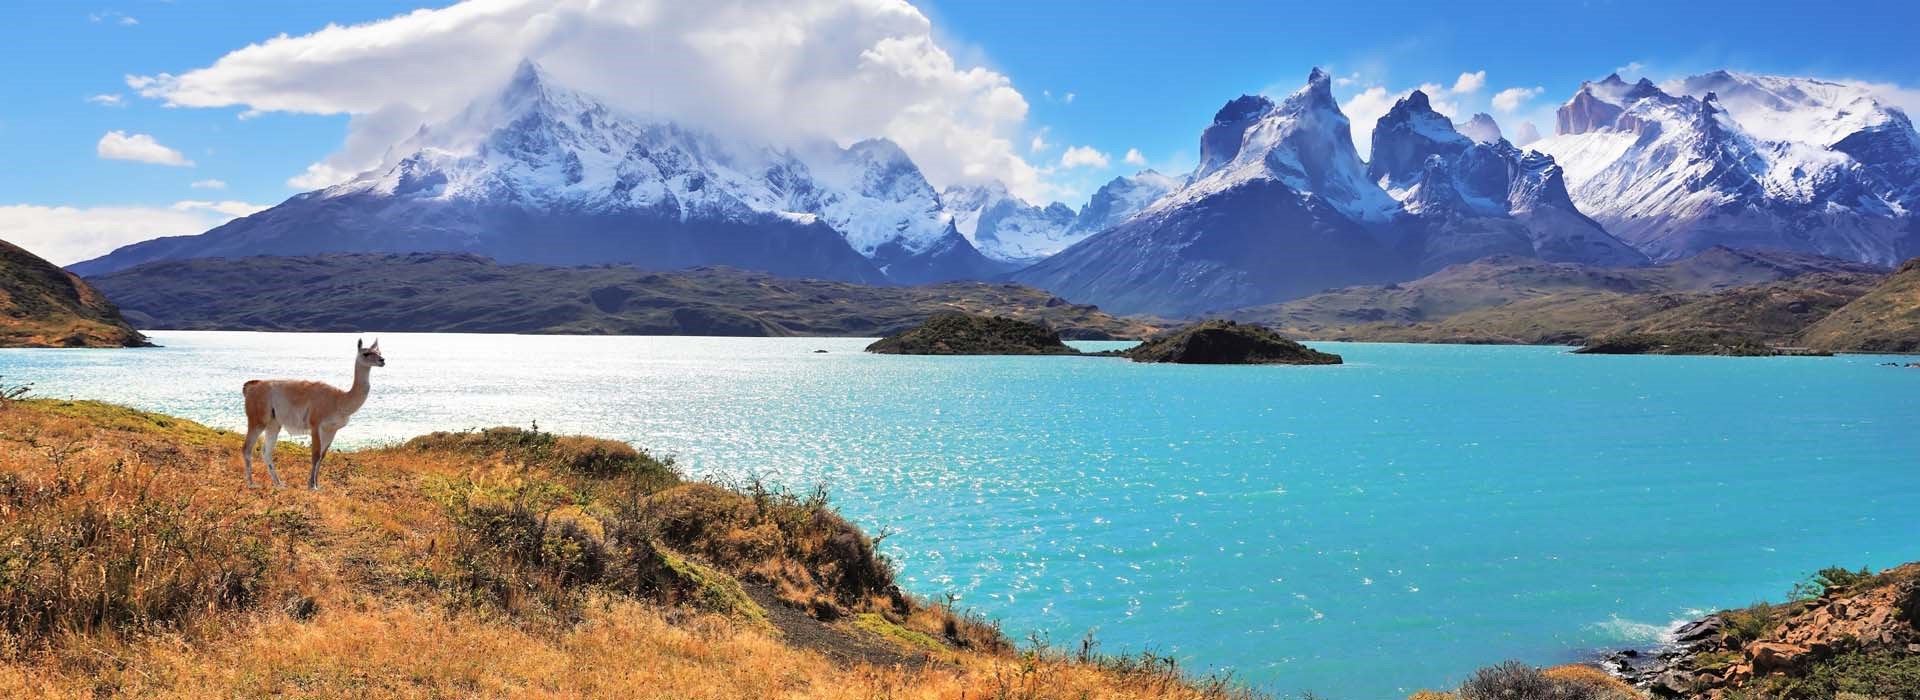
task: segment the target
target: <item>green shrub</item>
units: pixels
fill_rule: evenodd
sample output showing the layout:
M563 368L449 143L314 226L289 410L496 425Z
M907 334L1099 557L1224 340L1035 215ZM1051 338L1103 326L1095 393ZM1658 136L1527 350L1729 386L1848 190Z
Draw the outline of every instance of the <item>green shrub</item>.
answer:
M1804 673L1790 678L1774 677L1731 697L1743 700L1765 698L1769 700L1827 700L1851 694L1883 700L1920 700L1920 655L1893 653L1865 653L1853 652L1814 662Z
M1849 571L1845 566L1830 566L1815 572L1804 581L1795 582L1792 589L1787 591L1787 597L1793 600L1812 600L1824 595L1831 590L1852 588L1863 583L1870 583L1876 576L1864 566L1858 571Z
M1729 611L1723 615L1728 635L1744 644L1763 638L1777 626L1783 616L1781 610L1773 604L1762 602L1751 605L1745 609Z

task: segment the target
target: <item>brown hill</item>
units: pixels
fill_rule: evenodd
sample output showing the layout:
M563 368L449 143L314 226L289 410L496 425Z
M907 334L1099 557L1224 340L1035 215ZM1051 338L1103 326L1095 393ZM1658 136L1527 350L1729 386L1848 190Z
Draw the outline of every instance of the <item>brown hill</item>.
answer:
M113 304L97 290L79 278L17 246L0 240L0 347L136 347L149 345L145 337L130 326Z
M1604 334L1730 331L1770 343L1793 344L1804 328L1864 293L1886 273L1870 266L1811 255L1716 248L1690 258L1655 267L1608 269L1499 257L1453 266L1407 284L1334 290L1285 304L1239 310L1232 317L1274 325L1291 335L1332 340L1546 344L1574 344Z
M1920 353L1920 257L1906 262L1894 273L1856 299L1807 328L1799 341L1808 346L1837 351Z

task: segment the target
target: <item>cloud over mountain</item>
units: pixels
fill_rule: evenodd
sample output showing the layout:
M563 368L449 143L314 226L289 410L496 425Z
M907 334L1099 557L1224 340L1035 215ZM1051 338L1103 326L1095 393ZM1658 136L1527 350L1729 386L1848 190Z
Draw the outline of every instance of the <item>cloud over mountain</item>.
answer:
M312 188L379 165L387 147L505 81L522 57L534 58L555 75L621 107L776 141L821 135L844 142L882 135L902 145L936 184L998 179L1023 196L1039 198L1048 191L1039 171L1020 156L1016 142L1029 106L1005 75L987 68L962 66L936 41L929 18L903 0L835 0L606 3L568 0L556 3L468 2L352 26L331 25L308 35L277 37L230 52L210 65L180 73L128 77L127 84L142 95L177 106L352 115L350 136L341 150L294 179L295 185Z

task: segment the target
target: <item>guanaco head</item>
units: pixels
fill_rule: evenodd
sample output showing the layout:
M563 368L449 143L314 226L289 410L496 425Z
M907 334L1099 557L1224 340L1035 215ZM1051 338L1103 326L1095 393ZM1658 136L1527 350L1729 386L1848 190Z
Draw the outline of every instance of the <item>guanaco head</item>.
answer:
M384 367L385 361L379 347L378 339L370 346L364 346L360 340L356 340L357 354L357 365L364 366Z

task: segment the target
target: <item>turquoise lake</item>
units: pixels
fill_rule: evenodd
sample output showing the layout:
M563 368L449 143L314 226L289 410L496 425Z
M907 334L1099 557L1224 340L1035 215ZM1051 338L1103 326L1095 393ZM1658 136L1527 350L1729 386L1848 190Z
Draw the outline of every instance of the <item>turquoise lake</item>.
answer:
M758 477L801 489L824 483L839 508L884 540L907 588L926 595L960 593L962 604L1003 620L1011 636L1071 644L1093 629L1109 653L1152 648L1198 671L1221 671L1284 696L1308 690L1330 699L1396 698L1422 687L1453 686L1476 667L1511 658L1542 664L1582 659L1595 649L1653 644L1675 619L1785 594L1792 582L1825 565L1882 567L1920 558L1920 370L1880 367L1885 357L1783 358L1588 357L1559 348L1313 343L1347 358L1341 367L1146 366L1108 358L946 358L867 356L858 339L749 339L385 334L370 401L337 439L343 448L384 443L431 431L506 424L619 438L677 458L695 476ZM33 382L35 395L110 400L234 429L243 427L239 388L244 379L283 376L348 382L353 335L155 332L153 350L0 350L0 382ZM238 456L206 474L240 484Z

